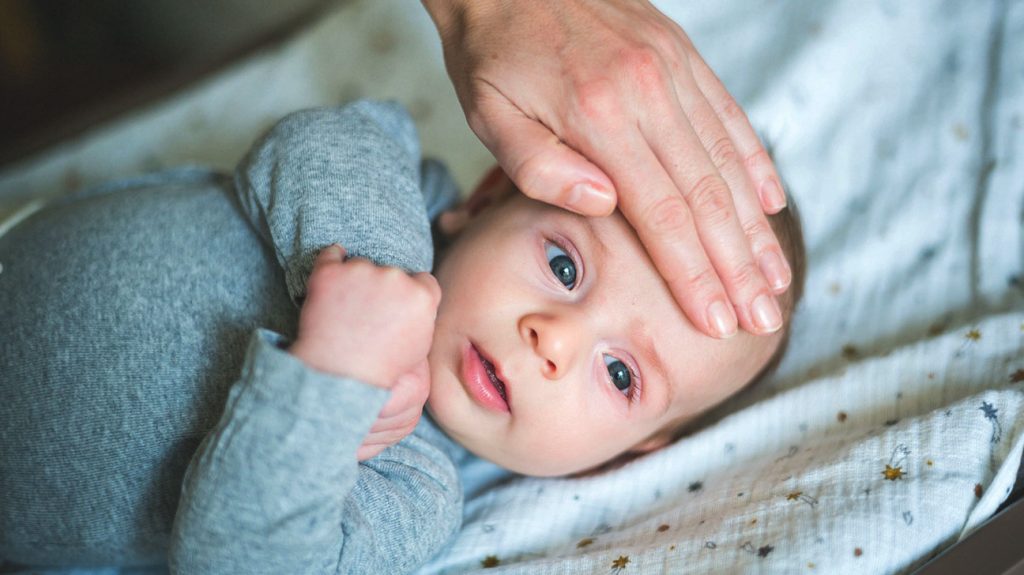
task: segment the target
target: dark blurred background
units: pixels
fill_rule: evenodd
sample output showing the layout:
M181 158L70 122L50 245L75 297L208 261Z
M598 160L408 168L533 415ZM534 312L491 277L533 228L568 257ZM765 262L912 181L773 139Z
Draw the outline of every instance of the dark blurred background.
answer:
M345 0L290 0L286 2L261 0L0 0L0 165L20 159L47 146L196 81L308 24L326 9Z

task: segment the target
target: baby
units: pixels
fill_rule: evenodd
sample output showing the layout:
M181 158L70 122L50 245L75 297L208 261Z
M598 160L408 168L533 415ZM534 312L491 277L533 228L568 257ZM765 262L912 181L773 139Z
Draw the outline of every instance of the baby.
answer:
M184 573L271 572L403 573L411 571L437 553L462 521L459 466L474 454L520 474L550 476L576 473L665 446L694 417L736 392L778 362L787 334L711 339L690 326L621 214L591 220L527 199L498 171L491 172L465 204L451 208L455 188L437 164L420 164L411 121L397 106L362 102L341 109L304 112L284 120L251 150L231 185L211 173L188 171L120 184L35 215L1 239L0 314L9 320L11 336L0 343L0 391L11 400L0 406L0 559L35 564L148 564L168 560L171 570ZM428 413L412 434L359 464L357 453L401 378L429 381ZM799 223L791 211L769 217L794 271L792 288L780 298L785 319L799 298L803 257ZM429 219L447 208L435 227L442 248L431 279Z
M618 211L606 218L590 219L516 194L509 178L494 172L475 193L502 197L471 217L442 217L443 231L457 235L434 271L443 291L430 353L431 387L427 408L436 423L450 436L477 455L520 473L542 476L563 475L593 468L621 455L648 452L670 443L682 425L741 389L781 355L786 331L759 337L742 332L724 341L703 335L687 321L629 224ZM803 257L799 224L792 211L769 217L789 260L798 271L794 285L781 300L787 318L799 293Z

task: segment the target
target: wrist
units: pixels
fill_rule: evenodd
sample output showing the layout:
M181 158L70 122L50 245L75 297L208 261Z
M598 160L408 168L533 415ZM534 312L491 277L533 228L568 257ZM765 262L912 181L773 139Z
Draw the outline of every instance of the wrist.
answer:
M466 8L467 1L463 0L421 0L424 7L430 16L439 32L443 42L447 31L451 29L455 22L461 19L460 15Z
M308 343L300 339L294 342L287 351L311 369L337 377L352 379L380 388L390 389L394 378L372 369L360 369L360 364L365 363L365 358L353 360L345 354L340 354Z
M420 0L433 21L441 37L442 43L446 43L452 34L459 34L467 28L467 22L487 17L488 14L499 13L497 9L504 0Z

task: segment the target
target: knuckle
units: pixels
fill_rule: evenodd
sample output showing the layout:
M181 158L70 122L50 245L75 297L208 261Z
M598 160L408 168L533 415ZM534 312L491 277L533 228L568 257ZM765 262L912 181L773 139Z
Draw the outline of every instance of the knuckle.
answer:
M680 52L677 37L673 30L669 27L661 25L652 25L647 28L644 36L660 54L662 58L675 60Z
M742 223L742 228L744 233L752 244L756 240L768 237L770 237L773 232L767 220L763 218L753 218Z
M622 55L622 64L626 69L629 77L643 89L662 85L665 77L661 56L657 49L649 45L641 45L626 50Z
M437 299L433 291L430 287L419 282L413 282L410 286L408 295L410 303L417 309L432 311L436 304Z
M722 135L708 146L708 154L714 165L720 170L727 165L738 161L738 154L736 148L731 139L726 135Z
M730 220L733 216L733 208L729 191L722 179L717 174L710 174L702 177L691 190L688 199L700 218L706 223L715 226L720 225Z
M578 111L582 118L594 122L604 122L609 121L617 117L620 111L620 97L614 85L606 78L597 78L580 83L575 87Z
M746 115L741 106L737 103L735 99L729 96L725 96L721 102L718 109L719 113L724 120L731 122L742 121L746 121L747 119Z
M537 183L550 181L552 173L558 169L552 164L550 155L538 150L529 155L513 168L511 175L514 181L523 183L519 188L523 194L532 199L546 201L549 196L549 190L544 186Z
M758 145L757 149L752 153L747 156L744 160L745 168L752 169L769 166L773 163L767 150L762 146Z
M717 289L718 283L718 276L712 267L703 267L689 270L684 279L689 290L696 294L702 294L705 299L710 299L713 294Z
M761 281L761 272L752 261L747 261L737 267L729 272L728 279L731 285L737 288L749 287L755 285Z
M659 199L652 203L644 215L644 220L650 223L650 227L656 234L668 237L683 233L692 226L692 214L685 201L675 195L670 195Z

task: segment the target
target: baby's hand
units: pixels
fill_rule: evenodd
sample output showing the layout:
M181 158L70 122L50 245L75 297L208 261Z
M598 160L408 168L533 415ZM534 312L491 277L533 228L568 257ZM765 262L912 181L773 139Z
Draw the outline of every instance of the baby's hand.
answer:
M399 376L392 388L392 394L357 452L358 461L362 461L372 458L388 447L397 443L412 432L418 423L430 391L430 375L428 363L425 359L412 372Z
M430 349L441 289L433 276L425 272L411 275L397 268L380 267L365 259L344 260L345 249L333 244L320 252L307 283L307 295L300 314L297 338L289 351L312 368L336 375L355 379L384 388L392 388L401 376L414 371L425 360Z

